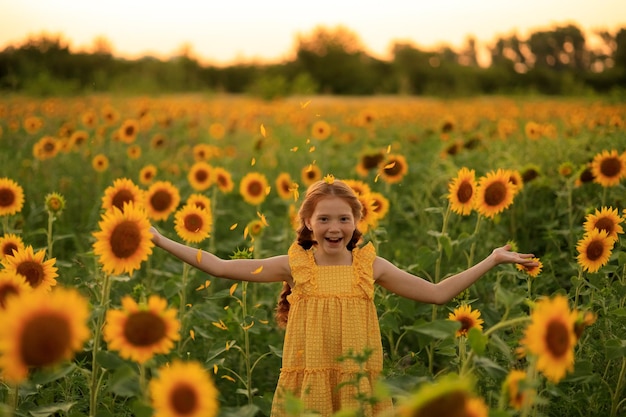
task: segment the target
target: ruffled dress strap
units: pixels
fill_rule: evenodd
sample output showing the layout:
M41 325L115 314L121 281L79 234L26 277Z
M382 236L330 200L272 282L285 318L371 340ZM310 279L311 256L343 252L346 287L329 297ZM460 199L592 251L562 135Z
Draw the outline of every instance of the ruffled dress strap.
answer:
M376 257L376 251L372 242L368 242L367 244L359 248L355 248L353 251L354 279L354 287L359 289L369 298L373 298L374 294L373 264Z
M293 242L288 251L289 263L295 286L292 289L292 298L296 298L301 294L307 294L315 291L317 285L315 277L315 262L313 250L306 250L296 242Z

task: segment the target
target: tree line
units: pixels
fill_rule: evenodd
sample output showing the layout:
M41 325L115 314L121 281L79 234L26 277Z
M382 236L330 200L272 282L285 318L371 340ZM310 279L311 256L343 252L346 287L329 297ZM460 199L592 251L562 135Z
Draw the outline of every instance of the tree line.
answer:
M395 42L389 61L378 59L368 54L355 33L344 27L328 28L321 25L307 34L298 35L295 44L295 57L282 62L269 64L241 63L225 66L201 64L188 47L166 60L148 56L132 60L114 56L106 39L100 39L92 52L73 52L60 35L31 36L20 45L6 47L0 54L0 91L37 95L75 94L109 92L152 93L193 92L218 92L256 95L267 99L296 94L368 95L383 94L454 96L485 94L526 94L571 95L616 93L623 96L626 84L626 27L612 33L606 31L598 32L604 44L591 48L580 28L572 24L531 33L525 40L514 34L497 38L489 47L490 61L488 65L479 65L476 41L469 36L465 45L456 50L446 45L433 50L423 50L410 43Z

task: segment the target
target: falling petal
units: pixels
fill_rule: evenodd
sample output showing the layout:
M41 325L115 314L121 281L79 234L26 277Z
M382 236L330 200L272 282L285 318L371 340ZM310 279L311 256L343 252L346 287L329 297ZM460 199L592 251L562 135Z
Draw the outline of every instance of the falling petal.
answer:
M229 291L230 295L231 296L232 296L237 288L238 284L239 283L236 283L231 286Z
M263 124L260 125L260 129L261 135L265 138L266 136L266 130Z
M218 370L218 365L216 364L213 365L213 370L214 374L217 374Z
M220 378L226 379L232 382L235 382L235 379L228 375L224 375Z
M195 333L193 329L190 330L190 335L191 339L195 341Z
M200 249L199 248L196 255L196 259L197 263L200 263L202 258L202 250Z
M394 162L392 162L384 166L384 169L389 169L393 168L396 164L395 160Z
M298 149L297 145L296 147L291 148L290 151L292 152L296 152Z
M251 166L254 166L256 163L256 159L253 157L251 161Z
M309 148L309 152L311 153L314 152L316 148L314 147L316 146L312 146Z
M309 100L305 102L300 102L301 109L305 109L311 102L311 100Z
M258 274L263 270L263 266L261 266L259 267L250 273L254 274Z
M234 224L230 226L230 229L231 231L237 228L238 224L239 223L234 223Z
M244 330L248 330L254 325L254 321L253 321L248 325L242 325L242 327Z

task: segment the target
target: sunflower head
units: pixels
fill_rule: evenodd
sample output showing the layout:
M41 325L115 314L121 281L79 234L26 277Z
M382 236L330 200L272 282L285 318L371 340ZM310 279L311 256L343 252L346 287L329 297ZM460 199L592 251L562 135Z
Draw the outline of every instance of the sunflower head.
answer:
M610 151L605 150L595 156L590 164L591 170L594 176L594 181L605 187L617 186L626 175L626 154L622 153L619 153L614 149Z
M16 182L9 178L5 177L0 179L0 216L6 216L15 214L21 211L24 203L24 195L23 188Z
M535 257L531 259L538 264L537 266L527 267L523 265L519 264L516 264L516 268L521 271L525 272L528 275L533 278L536 278L540 273L543 267L543 265L540 259Z
M246 203L253 205L259 205L265 200L269 190L267 179L263 174L256 172L250 172L243 177L240 183L240 193Z
M607 264L612 253L612 249L614 245L615 239L609 236L607 231L594 228L585 234L583 238L578 241L576 248L579 253L577 259L580 266L585 270L589 272L596 272L602 267Z
M585 231L588 232L594 229L606 231L609 237L617 239L619 234L625 233L621 225L624 220L617 209L609 207L602 207L600 210L596 209L595 213L587 215L583 226Z
M6 307L7 300L12 297L19 296L27 292L32 291L32 287L29 285L24 276L18 274L14 272L5 269L0 271L0 311Z
M25 245L22 239L19 235L9 233L0 237L0 263L5 259L7 255L13 255L15 251L20 251L24 249Z
M475 171L464 167L459 170L459 171L454 179L449 183L448 188L449 193L448 198L452 210L456 213L462 215L469 215L475 206L476 196L476 190Z
M467 417L473 416L472 412L475 406L471 402L472 398L475 398L473 394L473 384L470 379L458 376L454 374L448 374L431 383L426 383L422 385L412 394L399 404L397 411L397 417L419 417L442 416ZM480 417L486 417L488 414L479 414Z
M46 194L45 199L45 206L47 211L51 214L60 215L65 207L66 202L64 197L60 194L56 192Z
M510 182L510 177L505 170L499 169L496 171L491 171L479 179L477 190L477 197L476 206L479 213L488 218L492 218L510 206L513 202L515 191L514 185Z
M13 252L13 255L7 255L2 262L6 269L9 271L23 276L32 288L47 291L57 284L56 277L58 276L55 264L56 258L45 260L45 249L35 252L32 246L28 245L22 249Z
M187 204L175 213L175 230L180 237L187 242L198 243L209 237L212 227L213 220L210 205L206 208L201 208L195 204Z
M553 382L558 383L565 375L569 371L573 370L574 356L574 349L576 342L576 337L574 330L577 317L577 313L569 309L567 297L560 295L550 298L544 298L537 301L531 314L531 322L526 328L521 343L525 348L526 352L537 357L537 369Z
M457 337L463 336L467 336L468 331L472 328L476 328L482 331L482 325L484 322L484 320L480 318L480 310L472 310L471 306L464 304L457 308L452 312L449 315L448 319L450 320L459 322L461 326L456 332Z
M526 371L514 369L509 372L503 384L503 388L506 395L508 397L509 405L516 410L521 410L525 403L531 401L534 396L535 392L531 387L528 387L526 382L527 376Z

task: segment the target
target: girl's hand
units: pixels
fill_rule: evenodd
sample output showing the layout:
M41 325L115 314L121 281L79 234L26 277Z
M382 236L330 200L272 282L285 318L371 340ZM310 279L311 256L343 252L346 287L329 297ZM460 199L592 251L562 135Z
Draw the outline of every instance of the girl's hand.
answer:
M152 237L151 239L153 243L157 246L159 245L159 242L162 235L160 233L154 226L151 226L150 229L151 235L152 233Z
M507 245L497 248L493 250L492 255L496 264L509 263L513 263L522 265L526 267L532 267L539 266L537 262L532 259L535 257L533 254L522 254L515 252L510 251L511 247L508 243Z

